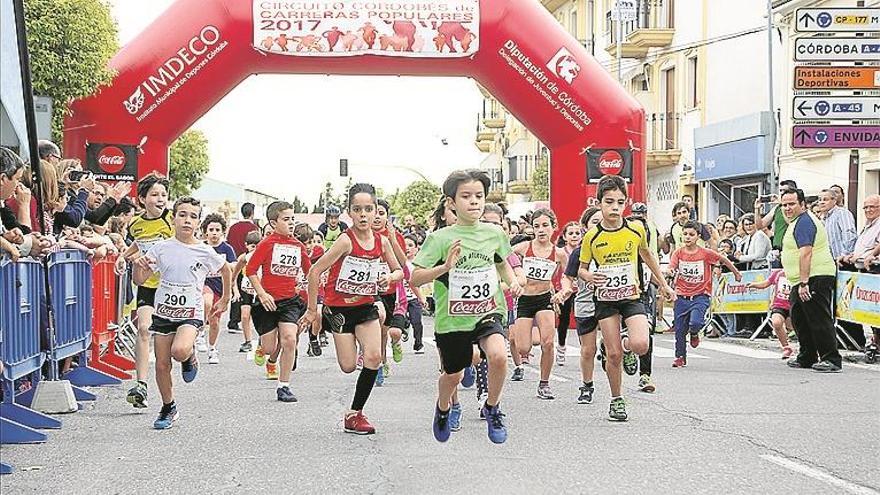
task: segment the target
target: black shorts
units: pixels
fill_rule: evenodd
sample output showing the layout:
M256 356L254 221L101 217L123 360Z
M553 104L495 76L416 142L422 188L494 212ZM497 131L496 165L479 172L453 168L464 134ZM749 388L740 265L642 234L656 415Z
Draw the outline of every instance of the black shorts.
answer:
M200 330L204 326L204 322L200 320L191 319L179 321L172 321L159 317L153 316L152 323L148 331L153 334L166 335L176 334L177 330L184 325L192 325L196 330Z
M520 296L517 305L517 319L523 318L527 318L531 319L535 317L538 312L545 311L553 311L553 306L551 300L552 296L550 292L541 294L528 296L526 295Z
M256 296L248 293L244 291L240 291L240 297L239 301L240 305L245 306L254 306L256 302Z
M638 315L648 315L643 303L639 300L624 300L622 301L596 301L595 315L598 320L602 320L619 314L623 320L629 319L630 317Z
M778 314L782 316L784 320L790 317L790 310L783 308L771 308L770 312L771 316L774 314Z
M594 316L589 317L576 317L576 328L578 336L582 336L587 335L594 332L598 327L598 319Z
M294 297L278 301L276 301L276 311L268 311L257 301L252 307L252 320L257 333L261 336L270 333L278 328L279 323L292 323L297 324L306 310L306 304L298 295Z
M324 306L322 318L323 328L339 334L354 334L357 326L364 323L379 319L378 309L374 303L350 307L336 307Z
M385 320L381 323L386 326L393 327L401 329L405 329L407 325L406 319L404 315L394 314L397 303L397 294L396 292L389 294L384 294L379 296L385 310Z
M458 373L472 364L473 356L473 344L479 345L481 340L494 334L501 334L506 340L507 332L502 325L502 316L498 314L491 314L482 319L473 330L435 334L436 343L444 372L451 374Z
M146 306L155 307L155 297L157 289L138 286L137 289L136 299L137 297L136 307L138 308Z

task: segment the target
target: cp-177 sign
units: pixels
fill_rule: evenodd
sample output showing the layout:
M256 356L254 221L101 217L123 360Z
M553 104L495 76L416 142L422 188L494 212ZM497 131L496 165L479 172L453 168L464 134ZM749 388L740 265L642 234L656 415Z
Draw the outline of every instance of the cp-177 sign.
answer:
M438 58L470 57L479 51L480 0L439 0L428 2L416 0L400 0L393 2L366 2L359 0L337 0L333 2L282 2L253 0L253 46L259 51L280 55L331 57L363 55L379 55L403 57Z

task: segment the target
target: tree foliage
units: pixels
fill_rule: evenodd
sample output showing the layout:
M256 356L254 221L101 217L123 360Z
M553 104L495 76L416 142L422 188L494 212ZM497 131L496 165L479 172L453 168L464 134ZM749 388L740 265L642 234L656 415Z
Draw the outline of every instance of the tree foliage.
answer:
M540 158L530 179L531 197L531 201L545 201L549 199L549 167L547 159L543 157Z
M309 213L308 206L297 197L299 196L295 196L292 202L293 208L295 213Z
M413 215L417 223L425 224L427 216L433 211L441 194L440 187L432 183L421 180L412 183L389 198L393 214L400 218L409 215Z
M95 93L100 86L110 83L114 75L108 66L108 61L119 49L116 24L112 17L109 4L102 0L26 0L25 5L25 15L34 94L53 98L52 134L56 143L61 144L64 116L69 112L68 105L72 100L89 96Z
M170 185L170 195L175 198L187 195L194 189L198 188L210 167L210 161L208 151L208 140L201 131L191 129L182 134L172 145L170 151L169 173Z

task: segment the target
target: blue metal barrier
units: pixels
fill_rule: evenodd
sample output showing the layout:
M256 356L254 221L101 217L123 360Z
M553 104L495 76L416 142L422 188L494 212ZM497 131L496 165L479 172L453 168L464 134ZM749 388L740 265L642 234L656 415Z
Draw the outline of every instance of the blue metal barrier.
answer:
M0 360L4 364L2 377L3 401L0 405L0 437L3 443L38 443L46 441L46 435L33 429L60 428L61 422L50 417L24 407L15 401L15 379L31 376L33 386L39 381L40 369L46 357L40 349L40 316L43 309L40 303L43 290L43 266L36 261L24 260L14 264L5 259L0 261L0 325Z
M55 333L53 345L48 358L56 362L83 352L87 350L90 340L92 313L92 269L85 253L75 250L63 250L51 255L49 259L49 279L52 292L50 302L54 311Z

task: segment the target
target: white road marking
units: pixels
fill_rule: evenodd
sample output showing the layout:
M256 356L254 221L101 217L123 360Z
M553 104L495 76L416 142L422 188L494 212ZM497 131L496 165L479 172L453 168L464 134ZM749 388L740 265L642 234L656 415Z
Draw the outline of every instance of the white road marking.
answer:
M667 348L659 346L655 344L653 351L653 356L663 358L675 358L675 352L673 348ZM694 353L692 349L688 349L687 354L687 359L710 359L706 356L701 354Z
M735 344L727 344L709 341L702 339L700 345L700 349L704 349L717 352L756 359L770 359L781 360L781 350L779 353L760 349L755 349ZM674 344L674 340L670 340L664 339L663 342Z
M790 470L829 484L845 491L845 492L860 495L876 495L880 493L873 489L850 482L833 475L823 470L806 465L788 458L772 455L760 455L761 458Z

